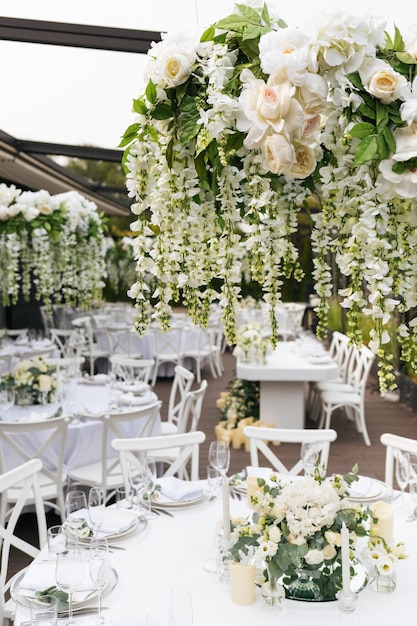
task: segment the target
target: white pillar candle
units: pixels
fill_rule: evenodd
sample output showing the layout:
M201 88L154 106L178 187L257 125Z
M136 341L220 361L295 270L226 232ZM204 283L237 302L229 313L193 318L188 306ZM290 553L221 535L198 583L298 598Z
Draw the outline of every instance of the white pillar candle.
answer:
M231 601L235 604L244 606L254 603L256 598L255 589L255 567L253 564L245 563L231 562L230 567L230 577Z
M393 509L391 505L383 501L377 501L370 506L372 514L370 525L373 534L382 538L389 544L393 538ZM372 518L376 518L375 523Z
M223 542L230 542L230 505L229 484L228 479L224 475L222 483L223 509L223 527L224 525L223 534Z
M350 550L349 545L349 531L344 521L341 529L341 549L342 571L342 587L343 595L347 597L351 594L350 581L350 561L349 554Z

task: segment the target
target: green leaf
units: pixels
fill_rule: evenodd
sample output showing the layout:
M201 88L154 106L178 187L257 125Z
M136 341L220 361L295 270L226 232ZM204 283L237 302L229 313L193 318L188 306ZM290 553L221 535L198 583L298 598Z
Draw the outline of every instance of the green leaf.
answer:
M396 51L400 51L404 50L404 43L401 32L400 31L397 26L395 26L394 45L394 50Z
M375 136L367 136L361 140L358 146L355 157L354 164L359 165L363 164L373 159L377 152L377 140Z
M406 160L408 161L399 162L395 163L392 167L392 169L395 173L400 174L401 174L409 170L415 170L417 167L417 157L413 157L413 158Z
M152 118L158 120L164 120L169 119L173 116L173 112L172 105L165 102L159 102L152 111L151 114Z
M260 24L260 18L261 20L259 13L253 8L248 5L240 4L236 4L236 6L240 11L240 12L252 21L256 23Z
M210 26L205 30L201 36L200 41L201 42L205 42L212 41L215 35L215 28L214 26Z
M375 133L375 127L373 124L366 122L361 122L352 127L349 133L353 136L361 139Z
M127 128L118 146L119 148L124 147L131 143L137 136L140 128L140 126L138 123L134 123Z
M222 19L216 24L217 28L228 31L233 31L238 32L242 30L245 25L249 24L247 18L243 16L235 14L233 14L228 17Z
M351 84L355 87L360 90L363 90L363 86L362 82L358 73L352 73L347 75L347 77Z
M260 36L262 32L262 28L260 26L254 25L250 25L244 29L243 34L243 38L244 42L245 40L258 39Z
M137 113L145 116L148 110L146 104L140 99L134 99L133 102L133 110Z
M383 133L382 132L377 134L377 148L378 156L380 160L384 160L388 158L390 154L389 146L388 146Z
M268 8L266 3L264 3L261 16L264 23L268 26L272 25L271 24L271 22L269 13Z
M384 127L381 131L384 137L386 143L389 149L392 153L396 153L396 143L392 132L390 128L388 127Z
M198 133L201 127L197 123L200 117L199 111L197 107L196 101L194 98L188 97L181 103L180 111L181 142L184 145L188 144Z
M157 95L156 89L155 85L151 79L150 79L146 87L145 93L148 100L151 104L155 104Z
M415 65L417 64L417 60L411 55L407 52L403 51L405 52L398 52L396 53L396 57L403 63L409 65Z
M377 126L385 125L388 123L389 119L388 110L386 106L384 104L377 100L376 105L376 120Z
M361 116L372 120L376 120L376 114L375 109L370 108L370 107L365 104L361 104L358 108L358 112L362 115Z

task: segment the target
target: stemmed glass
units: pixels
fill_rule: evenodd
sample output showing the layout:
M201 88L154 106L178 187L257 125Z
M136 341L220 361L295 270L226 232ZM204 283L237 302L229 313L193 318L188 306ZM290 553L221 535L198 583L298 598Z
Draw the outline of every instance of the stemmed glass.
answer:
M211 441L209 449L209 462L212 467L217 468L223 478L226 474L229 468L230 460L230 451L229 446L226 442L222 441Z
M313 471L318 462L320 453L320 447L318 441L303 441L301 447L301 451L300 455L303 463L304 473L306 476L310 475Z
M57 554L55 574L57 587L68 594L68 610L69 616L67 626L75 626L76 623L73 618L73 594L80 586L84 579L84 572L82 551L75 549L67 549Z
M193 626L193 609L190 588L183 586L178 586L171 589L170 598L170 609L173 615L175 626Z
M401 510L404 512L406 508L405 505L405 490L410 481L411 473L410 457L408 453L404 453L398 450L396 454L395 463L395 472L396 480L401 492Z
M85 522L85 513L87 510L87 502L85 493L80 490L75 490L67 493L65 504L66 519L65 523L71 530L75 536L76 547L79 548L78 536L78 532Z
M89 553L89 565L90 577L98 593L98 611L96 616L88 622L93 626L97 626L106 622L106 620L102 614L102 592L108 583L110 575L110 561L107 540L103 538L99 539L93 538L91 541Z
M102 488L96 487L92 487L89 492L88 499L88 513L89 517L90 525L93 531L94 535L98 537L99 531L104 522L105 508L105 501L104 492Z
M128 476L129 482L136 495L136 503L137 509L145 518L150 519L155 518L155 513L152 512L151 505L151 496L155 486L156 478L156 465L154 460L150 457L141 457L143 458L130 457L128 464ZM140 495L147 495L146 502L141 503Z
M0 391L0 402L1 416L7 418L8 413L10 409L14 406L15 402L15 392L14 387L6 387L4 390Z
M144 499L146 503L145 516L148 519L153 519L157 516L152 510L152 495L154 491L157 477L156 466L155 460L151 457L146 456L142 461L143 483L143 493L145 497Z
M143 507L140 506L140 502L139 493L144 489L143 480L144 480L139 459L133 456L131 456L128 461L128 477L129 483L134 493L134 500L136 503L136 508L138 512L143 513Z

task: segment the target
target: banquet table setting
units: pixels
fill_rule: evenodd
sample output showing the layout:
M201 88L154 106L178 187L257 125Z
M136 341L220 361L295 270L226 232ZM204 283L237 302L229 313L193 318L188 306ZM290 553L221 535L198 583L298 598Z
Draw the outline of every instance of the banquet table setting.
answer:
M110 385L110 376L101 374L86 376L68 383L61 398L49 404L21 406L15 405L8 409L7 414L3 416L3 420L25 423L48 420L52 423L55 416L61 415L71 417L67 433L64 460L66 469L70 470L100 460L101 448L100 444L102 429L101 417L110 411L128 413L152 404L157 400L156 394L144 383L131 384L120 381L115 385ZM37 448L39 443L36 437L46 437L44 433L35 434L31 433L15 435L28 450ZM8 448L3 453L5 469L9 469L21 462L12 449ZM124 425L126 436L133 436L137 430L138 425L133 421ZM154 424L153 434L160 434L160 416ZM116 456L109 443L108 456ZM54 461L50 456L49 461Z
M111 572L103 592L103 616L106 623L148 626L147 615L156 608L169 607L172 589L185 588L191 597L193 620L184 622L177 620L174 625L208 626L214 623L238 623L244 626L258 623L272 626L278 623L288 626L333 626L337 624L357 624L374 623L375 618L384 626L398 619L399 607L410 606L417 553L415 534L417 526L412 513L414 504L406 493L406 510L402 511L400 494L380 482L367 477L360 477L352 494L351 506L370 506L377 501L390 501L394 539L405 543L408 557L396 565L396 587L393 593L378 592L374 589L364 566L360 569L359 583L352 579L352 588L357 584L354 611L342 611L340 601L313 602L284 598L278 607L265 604L258 583L248 594L244 579L231 578L233 566L229 567L228 575L220 575L207 564L218 561L220 532L230 521L239 520L249 515L247 471L224 480L217 492L212 490L206 480L192 481L182 485L182 500L171 491L172 498L157 500L155 506L160 513L151 520L144 521L135 509L119 509L114 505L106 509L107 519L114 523L102 533L108 537ZM54 584L55 557L49 557L45 546L27 570L16 575L11 595L17 599L16 626L29 620L28 598L42 579L44 587ZM97 594L90 588L90 594L84 591L74 599L75 623L84 624L91 623L83 611L97 612ZM364 538L359 538L355 546L355 552L360 564ZM263 468L246 468L261 477L265 477L270 470ZM89 539L80 539L81 547L88 547ZM34 573L39 573L38 584L32 582ZM301 480L305 477L292 477L291 480Z

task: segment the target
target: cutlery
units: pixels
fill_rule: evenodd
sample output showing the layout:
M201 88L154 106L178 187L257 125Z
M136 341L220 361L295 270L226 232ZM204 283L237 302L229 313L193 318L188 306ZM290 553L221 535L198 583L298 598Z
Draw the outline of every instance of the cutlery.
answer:
M165 509L154 507L152 507L152 511L153 511L158 515L162 514L161 513L171 517L174 517L174 515L169 511Z
M77 615L83 616L88 615L93 615L97 613L97 609L93 607L89 608L85 607L87 608L75 609L73 610L74 616ZM67 619L68 615L68 611L58 612L58 619ZM24 621L20 623L20 626L32 626L32 621ZM109 610L109 607L102 607L101 611Z

